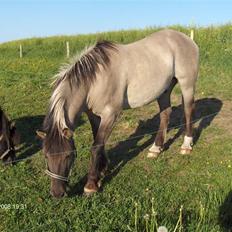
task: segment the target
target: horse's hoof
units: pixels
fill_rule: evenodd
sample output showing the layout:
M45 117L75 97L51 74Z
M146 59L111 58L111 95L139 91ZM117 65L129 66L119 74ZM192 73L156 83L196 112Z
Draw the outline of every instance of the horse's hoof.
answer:
M90 189L85 187L84 190L84 191L83 195L88 197L93 195L93 194L97 193L97 190L95 189Z
M93 185L88 186L88 185L84 187L84 195L86 196L90 196L94 194L95 193L97 193L101 186L101 182L100 179L97 183L97 186Z
M147 158L151 158L155 159L153 158L158 158L158 157L163 150L162 146L159 146L154 143L150 149L148 151Z
M90 197L94 195L95 194L97 193L95 192L84 192L83 195L85 197Z
M157 152L153 152L149 151L147 155L147 158L154 158L152 159L159 158L157 157L161 154Z
M181 148L180 153L180 154L184 155L188 155L191 154L192 150L193 149L185 148Z

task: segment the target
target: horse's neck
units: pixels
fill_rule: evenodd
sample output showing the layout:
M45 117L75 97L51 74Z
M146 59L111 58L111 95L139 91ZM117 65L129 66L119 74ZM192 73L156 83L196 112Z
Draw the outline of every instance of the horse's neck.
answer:
M71 87L71 83L67 80L64 80L54 91L51 100L50 112L52 115L53 123L52 121L53 126L54 124L58 126L59 130L63 130L64 128L68 128L72 130L74 130L76 127L78 119L83 111L84 111L86 104L87 90L88 89L81 85L83 84L77 85L74 82Z
M78 87L73 87L73 88L68 95L66 101L66 110L67 110L66 114L67 118L68 116L69 128L74 130L76 127L78 120L83 112L86 108L86 101L87 93L86 95L86 90L84 87L83 89L81 85Z

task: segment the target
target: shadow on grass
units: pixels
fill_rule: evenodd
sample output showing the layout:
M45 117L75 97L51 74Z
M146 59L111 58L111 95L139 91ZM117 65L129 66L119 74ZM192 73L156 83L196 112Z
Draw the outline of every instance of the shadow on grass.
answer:
M223 203L220 207L219 209L219 213L218 217L219 223L223 231L228 232L232 231L232 192L231 190L225 199Z
M38 152L41 148L41 143L39 140L36 136L36 130L40 128L41 128L42 122L43 124L44 115L39 115L35 116L28 116L16 119L15 122L16 122L16 126L19 132L21 137L21 141L22 145L21 145L19 150L16 152L21 154L17 156L16 162L20 160L31 156Z
M18 152L16 153L21 155L17 155L16 163L22 159L24 159L33 155L39 151L42 147L42 142L37 138L36 134L36 130L41 129L42 127L43 121L45 116L43 115L38 115L36 116L28 116L20 118L14 120L16 123L17 130L19 131L21 139L21 143L22 143L20 147L17 151ZM81 119L80 118L78 125L79 126L83 124L85 122Z
M132 134L125 140L118 143L115 147L111 149L107 152L110 160L109 173L104 179L102 184L102 188L113 179L126 164L154 142L155 136L156 135L154 132L158 130L159 124L159 114L156 114L154 117L145 121L140 121L138 126L133 134ZM221 109L222 103L219 99L213 98L205 98L195 101L196 105L195 116L193 120L199 122L199 126L195 130L194 143L196 143L200 137L202 131L210 125L214 118ZM164 150L167 150L182 134L184 130L184 126L178 127L182 124L183 126L183 115L182 104L176 107L172 107L172 113L170 119L169 128L169 132L173 128L179 128L178 132L171 138L165 143ZM70 196L78 195L83 193L83 187L88 176L84 176L79 182L72 186L70 192ZM149 133L153 133L150 138L141 145L138 146L138 142L145 137L141 135L151 134Z
M127 140L119 142L115 147L108 151L110 162L109 172L110 174L106 176L103 182L103 186L112 180L127 163L129 161L135 157L145 149L151 145L154 141L156 134L152 134L150 138L141 145L138 146L137 143L145 137L140 135L142 135L151 133L158 130L159 124L159 114L156 114L154 117L145 121L140 121L138 126L135 132L129 136ZM195 103L196 105L195 113L193 118L194 122L199 122L198 128L195 128L194 135L194 145L198 141L203 130L209 126L215 117L221 109L222 103L219 99L213 98L205 98L197 100ZM176 134L166 142L164 146L164 150L166 150L181 136L184 131L183 118L183 114L182 105L178 105L177 107L172 107L172 113L170 119L169 127L168 131L172 130L172 128L179 128ZM183 125L180 127L178 126Z

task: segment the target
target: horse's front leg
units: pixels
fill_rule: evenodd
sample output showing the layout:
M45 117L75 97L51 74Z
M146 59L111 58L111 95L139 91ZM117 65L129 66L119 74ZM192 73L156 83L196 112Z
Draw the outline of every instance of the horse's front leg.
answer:
M116 114L110 113L112 114L106 114L101 117L101 119L99 127L96 135L94 141L93 145L91 149L91 158L87 182L84 188L84 193L88 195L89 195L98 191L100 187L100 181L101 175L105 168L107 164L107 159L106 161L104 147L107 140L112 130L114 123L116 119Z
M90 110L86 112L91 125L93 136L94 141L95 141L100 124L101 120L102 119L91 111ZM100 152L99 169L101 176L104 176L106 171L107 171L108 165L108 159L106 158L104 146L100 149L99 154ZM94 147L92 147L92 153L97 152L99 151L94 150Z

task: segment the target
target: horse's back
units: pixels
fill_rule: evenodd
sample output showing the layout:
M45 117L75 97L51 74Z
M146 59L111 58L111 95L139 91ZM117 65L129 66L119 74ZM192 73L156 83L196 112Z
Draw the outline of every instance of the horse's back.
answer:
M199 51L198 47L194 41L189 37L183 33L170 29L165 29L154 33L140 40L125 46L130 50L136 50L137 53L140 52L139 56L142 57L143 51L160 60L167 62L168 59L175 59L175 62L181 62L183 61L178 59L184 59L184 60L188 59L191 63L194 62L198 62Z

